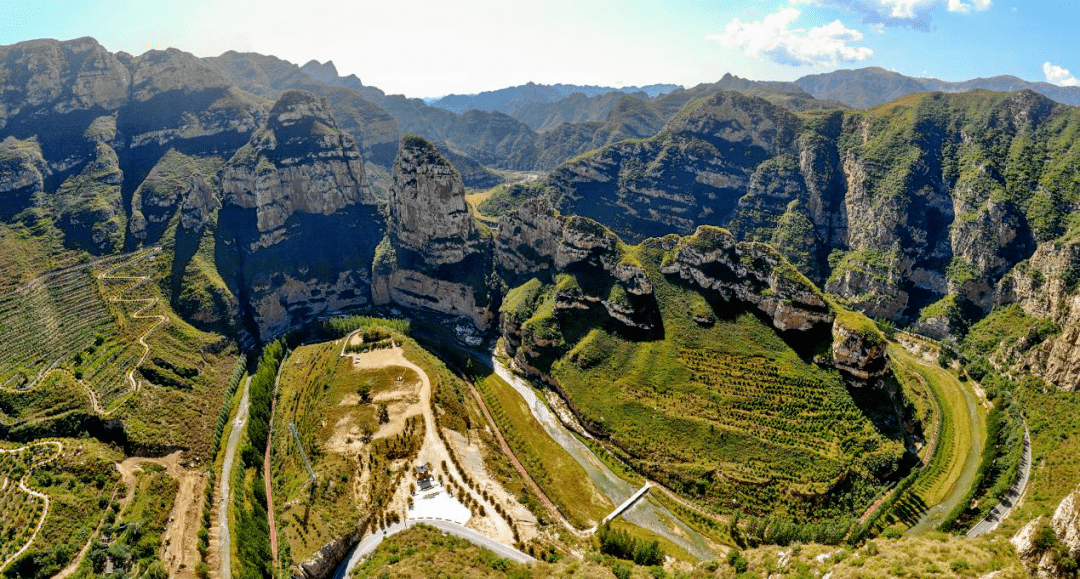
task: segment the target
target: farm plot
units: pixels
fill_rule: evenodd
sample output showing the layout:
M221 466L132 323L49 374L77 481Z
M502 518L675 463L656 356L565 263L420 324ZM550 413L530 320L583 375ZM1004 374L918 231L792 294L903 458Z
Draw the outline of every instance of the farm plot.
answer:
M899 348L891 347L890 354L899 377L903 380L915 380L931 390L941 409L939 432L930 435L935 441L928 457L929 462L907 493L898 501L892 518L912 527L910 533L918 534L935 527L966 494L974 480L985 440L986 409L976 401L970 387L960 383L957 378L942 368L923 364Z
M44 442L13 449L0 449L0 513L4 513L0 520L0 571L27 549L40 529L48 510L49 501L48 496L33 489L25 483L34 469L56 458L63 448L57 442Z
M156 248L131 254L106 258L47 272L25 283L11 287L0 298L0 339L8 346L0 351L0 388L14 392L31 391L52 372L61 372L78 382L88 393L94 410L108 415L122 398L139 387L135 372L150 350L144 339L166 319L146 273L157 253Z
M94 263L87 263L43 274L25 283L0 288L0 342L6 346L0 350L0 386L13 390L29 390L37 384L47 371L71 360L78 353L94 346L95 342L114 331L114 318L99 292L97 282L92 272Z

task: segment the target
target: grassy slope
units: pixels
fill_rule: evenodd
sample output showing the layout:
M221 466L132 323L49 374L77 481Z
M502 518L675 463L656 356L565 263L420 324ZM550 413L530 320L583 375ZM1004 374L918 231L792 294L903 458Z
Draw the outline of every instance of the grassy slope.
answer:
M272 471L275 506L280 541L289 543L294 560L305 559L325 544L351 530L362 512L368 511L387 488L388 480L380 474L372 485L361 488L362 472L371 471L372 445L366 445L359 454L343 454L327 450L326 445L340 421L350 421L356 428L358 441L364 431L373 433L379 428L375 404L341 404L346 396L355 397L359 384L370 384L372 399L397 386L396 377L403 375L403 383L417 382L420 378L413 372L397 368L359 371L354 369L350 358L340 358L340 343L324 342L297 348L283 364L273 435ZM319 480L319 487L312 493L307 473L288 427L289 422L295 423L306 453ZM377 472L382 472L385 458L378 456ZM422 437L424 429L420 427L415 436ZM305 507L311 503L310 513Z
M493 373L477 385L490 411L518 458L536 482L570 522L580 528L587 528L596 524L613 509L614 505L595 489L585 472L573 458L547 434L529 410L524 400L512 387Z
M726 507L734 497L741 508L757 512L790 510L795 515L805 504L787 499L787 493L824 494L850 470L856 472L854 492L848 492L840 504L826 505L818 514L853 514L866 504L876 487L868 473L899 458L903 445L880 434L856 406L838 374L804 361L761 319L734 306L719 305L714 312L719 322L707 329L694 324L691 313L710 307L697 291L669 282L656 268L661 257L656 250L642 247L637 256L652 278L664 322L664 339L635 343L605 329L591 329L553 369L553 374L586 419L610 432L614 441L634 456L639 469L682 492L711 501L714 507Z
M944 504L942 508L935 508L931 515L913 528L914 533L925 531L941 520L966 493L979 463L985 436L986 409L977 402L969 386L961 382L951 373L937 366L932 366L917 360L901 348L894 346L889 351L897 376L903 381L916 381L924 388L930 388L941 406L942 416L936 451L931 462L909 492L912 496L900 506L896 518L907 524L914 524L921 509ZM926 425L927 431L933 426Z
M982 381L990 395L1011 399L1022 408L1031 433L1032 447L1032 470L1026 493L1022 501L999 527L998 535L1010 536L1023 525L1037 516L1051 514L1063 498L1075 489L1080 476L1080 463L1075 459L1080 453L1080 402L1075 393L1058 391L1044 387L1039 380L1028 377L1015 381L988 375ZM1015 305L997 309L971 328L962 345L970 357L990 358L1001 364L1013 362L1002 357L1020 339L1032 334L1045 337L1057 332L1052 322L1027 316ZM969 367L970 372L977 373L976 369ZM978 359L977 364L988 365Z

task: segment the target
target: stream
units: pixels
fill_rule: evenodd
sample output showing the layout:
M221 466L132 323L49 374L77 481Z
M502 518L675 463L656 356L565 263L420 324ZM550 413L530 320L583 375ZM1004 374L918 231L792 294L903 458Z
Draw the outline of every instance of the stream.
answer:
M494 356L489 356L482 362L494 369L496 374L515 389L525 400L532 414L550 436L569 453L572 458L581 465L595 486L616 505L621 504L639 489L635 486L621 478L607 467L590 449L568 430L527 382L514 374ZM716 556L708 549L706 540L667 509L649 500L641 500L620 516L627 521L664 538L683 549L692 556L701 559L712 559Z

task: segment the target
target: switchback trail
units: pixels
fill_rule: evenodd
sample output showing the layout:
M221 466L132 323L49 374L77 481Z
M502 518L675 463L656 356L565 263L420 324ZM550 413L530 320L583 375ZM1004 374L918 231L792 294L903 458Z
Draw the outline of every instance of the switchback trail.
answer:
M56 447L55 454L33 465L18 482L18 486L21 491L43 501L43 508L41 516L33 532L27 541L22 547L0 564L0 574L4 571L10 563L18 559L31 545L38 535L48 515L50 507L50 500L48 495L31 489L25 484L27 479L31 476L36 469L56 459L63 453L64 447L60 441L41 441L25 445L16 449L2 449L0 453L9 454L22 452L34 446L40 446L51 445Z
M97 275L97 280L104 286L106 282L127 281L131 283L117 291L115 295L106 299L111 303L140 303L144 305L128 315L133 319L152 319L157 321L136 338L136 342L143 348L143 352L137 361L124 375L128 385L128 392L121 396L121 400L138 391L140 383L135 377L135 373L149 355L150 347L145 339L158 327L168 322L168 317L162 314L146 314L160 302L157 297L143 298L128 298L122 297L150 281L150 275L128 276L112 275L116 270L160 253L162 247L156 246L121 257L111 257L87 264L86 263L47 273L51 275L76 268L92 268L96 263L121 261ZM53 374L62 374L80 386L87 394L93 412L104 417L111 416L121 405L114 404L112 410L104 410L93 387L66 368L57 367L60 360L56 360L46 369L26 388L15 389L3 388L10 391L27 392L31 391Z

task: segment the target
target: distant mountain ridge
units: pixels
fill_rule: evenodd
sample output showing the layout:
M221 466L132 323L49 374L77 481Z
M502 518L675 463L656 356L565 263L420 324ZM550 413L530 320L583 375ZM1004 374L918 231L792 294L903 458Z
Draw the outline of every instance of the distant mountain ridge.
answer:
M579 93L588 98L600 96L610 93L620 93L627 94L642 93L650 99L683 87L673 84L655 84L642 87L631 86L619 88L590 85L557 84L547 85L530 82L528 84L468 95L452 94L430 102L430 105L461 114L473 109L491 112L502 112L515 116L517 111L534 103L553 103Z
M1043 82L1031 82L1009 75L1005 75L954 82L931 78L910 77L878 67L867 67L859 69L846 69L799 78L794 83L807 92L820 99L840 101L854 108L866 108L892 101L909 94L925 92L959 93L975 89L982 89L998 92L1015 92L1027 89L1041 94L1063 104L1080 105L1080 87L1065 87Z

